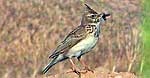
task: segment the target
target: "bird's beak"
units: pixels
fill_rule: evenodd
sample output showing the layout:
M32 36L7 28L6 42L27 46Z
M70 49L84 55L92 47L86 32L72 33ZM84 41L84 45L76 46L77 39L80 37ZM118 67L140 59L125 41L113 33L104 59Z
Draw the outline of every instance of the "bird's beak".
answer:
M106 19L111 18L111 14L107 13L109 14L105 14Z
M102 18L105 20L106 20L111 17L111 14L107 13L108 14L104 13L102 13L97 16L100 17L101 17L102 14Z

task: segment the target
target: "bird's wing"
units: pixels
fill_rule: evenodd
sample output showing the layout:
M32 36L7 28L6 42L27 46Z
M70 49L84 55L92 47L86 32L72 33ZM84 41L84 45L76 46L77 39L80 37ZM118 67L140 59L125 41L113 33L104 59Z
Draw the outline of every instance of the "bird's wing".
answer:
M80 41L86 37L87 35L87 33L84 27L82 26L78 26L78 27L68 34L62 42L60 43L52 54L52 55L49 56L49 58L52 58L59 55L60 54L65 53L63 52L68 52L68 50L78 43Z

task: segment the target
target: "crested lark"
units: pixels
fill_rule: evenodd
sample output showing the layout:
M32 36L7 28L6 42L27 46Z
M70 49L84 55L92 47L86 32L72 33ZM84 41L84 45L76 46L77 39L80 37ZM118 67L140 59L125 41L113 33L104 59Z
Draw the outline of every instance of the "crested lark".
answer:
M86 4L85 5L85 9L84 13L82 17L81 24L75 29L68 34L64 39L57 47L52 54L48 57L52 59L51 60L48 64L42 71L43 74L45 74L51 67L59 62L64 61L64 60L69 59L69 60L71 63L73 67L73 72L78 73L76 74L80 74L80 72L76 70L76 66L75 65L71 59L71 58L75 57L80 61L83 66L85 66L85 69L89 71L91 70L85 65L83 61L80 60L81 56L87 53L93 48L94 48L99 38L101 26L106 20L106 18L110 16L110 14L100 13L100 14L95 11Z

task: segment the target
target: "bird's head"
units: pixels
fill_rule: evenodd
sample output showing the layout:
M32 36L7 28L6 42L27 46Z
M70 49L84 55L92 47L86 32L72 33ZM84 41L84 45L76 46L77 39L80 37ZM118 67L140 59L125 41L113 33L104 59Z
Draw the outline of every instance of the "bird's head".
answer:
M102 23L106 21L106 20L110 15L111 14L99 13L98 13L87 5L86 3L85 6L85 10L83 15L82 18L81 24L87 24L92 23L93 24Z

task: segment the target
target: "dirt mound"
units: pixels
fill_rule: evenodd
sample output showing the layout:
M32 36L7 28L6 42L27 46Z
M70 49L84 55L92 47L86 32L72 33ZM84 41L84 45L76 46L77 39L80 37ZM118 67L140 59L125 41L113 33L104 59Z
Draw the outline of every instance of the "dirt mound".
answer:
M89 72L88 72L84 74L81 75L81 78L137 78L137 77L134 73L126 72L121 72L117 73L119 72L114 72L102 71L101 68L97 68L94 72L95 73ZM63 74L58 74L50 76L45 77L47 78L79 78L79 76L77 74L73 73L61 73Z

